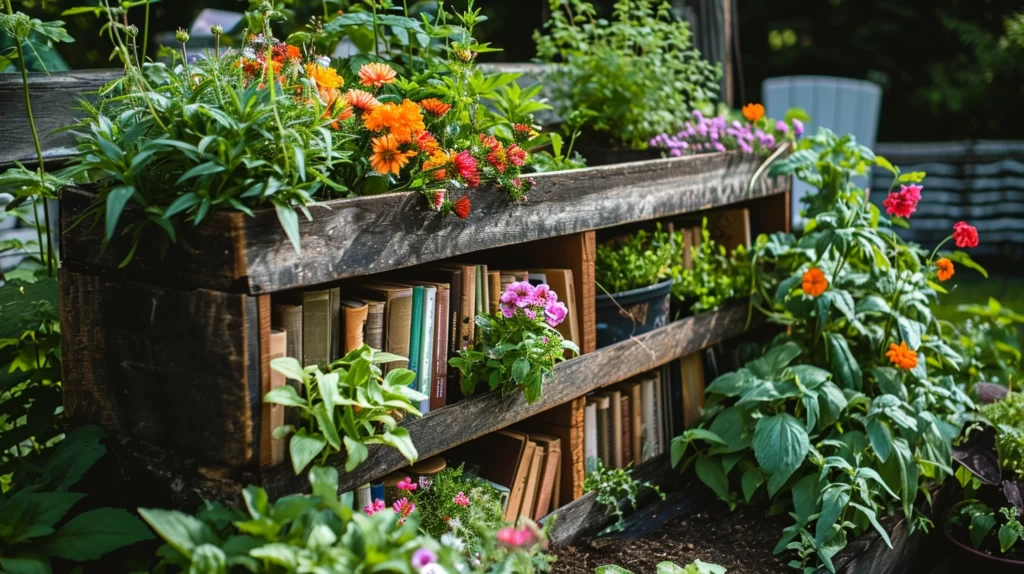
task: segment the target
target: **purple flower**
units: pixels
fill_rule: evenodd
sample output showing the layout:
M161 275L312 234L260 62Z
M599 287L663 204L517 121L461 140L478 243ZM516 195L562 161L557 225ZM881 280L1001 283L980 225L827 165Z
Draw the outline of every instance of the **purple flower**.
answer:
M522 282L515 282L509 285L501 298L502 302L513 304L520 308L526 307L529 303L534 293L535 289L529 282L524 281Z
M780 120L776 122L775 126L776 130L785 135L788 131L788 127L787 125L784 121Z
M523 313L531 320L536 319L536 312L532 309L527 307L522 309Z
M424 567L437 561L437 555L432 551L426 548L421 548L414 552L411 561L412 567L419 569Z
M797 137L801 136L804 132L804 126L802 122L798 119L792 119L794 133Z
M545 284L542 284L535 287L531 300L531 304L537 306L545 306L550 302L555 302L558 300L555 292L551 290L549 285Z
M743 141L740 141L739 144L740 149L745 153L750 154L754 152L753 148L747 143Z
M500 308L502 315L506 318L510 318L514 316L517 308L515 304L507 304L503 302L500 304Z
M720 152L725 152L726 150L725 146L721 143L716 141L713 145L715 150L719 151Z
M566 318L568 310L564 304L560 302L550 302L545 308L544 312L545 316L545 320L550 326L555 327L561 323Z

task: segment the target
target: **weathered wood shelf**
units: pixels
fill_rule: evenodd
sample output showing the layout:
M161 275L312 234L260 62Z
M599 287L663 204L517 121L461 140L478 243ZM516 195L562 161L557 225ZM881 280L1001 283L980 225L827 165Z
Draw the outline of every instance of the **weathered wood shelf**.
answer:
M301 253L296 253L281 228L274 210L259 210L253 218L238 212L216 212L195 229L187 225L179 246L163 257L154 243L140 247L131 266L117 270L129 248L127 241L112 241L107 250L100 249L103 223L74 225L93 204L93 195L78 189L65 190L62 196L63 256L71 265L115 269L119 276L158 284L252 294L263 294L381 272L502 246L692 212L789 192L791 185L789 177L761 178L751 186L751 180L762 160L736 151L615 165L534 176L537 184L526 203L509 206L503 194L488 188L469 193L474 207L467 221L442 217L426 208L420 193L400 193L330 201L310 206L311 220L300 217Z
M736 302L718 311L691 316L650 332L559 364L555 369L556 382L545 386L542 400L529 406L521 393L503 398L498 392L479 395L429 413L422 418L408 422L406 426L421 458L432 456L477 437L503 428L555 406L560 405L607 385L622 381L740 334L744 331L747 315L747 306ZM383 447L371 447L368 459L352 473L346 473L341 469L344 461L340 456L329 461L341 470L340 485L341 490L352 489L373 479L406 466L408 462L394 449ZM264 470L263 483L272 497L308 490L306 475L294 475L289 465Z

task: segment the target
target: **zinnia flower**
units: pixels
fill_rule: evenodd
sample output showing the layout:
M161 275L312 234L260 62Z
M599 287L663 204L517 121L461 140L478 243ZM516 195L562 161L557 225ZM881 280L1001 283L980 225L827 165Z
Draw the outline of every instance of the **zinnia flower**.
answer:
M804 127L803 122L798 119L793 119L792 122L793 123L794 135L798 137L803 135L804 131Z
M415 504L411 502L406 498L403 497L393 503L392 508L400 517L399 524L403 523L405 519L409 516L409 514L415 510Z
M400 104L395 104L390 102L384 103L372 109L364 118L364 126L371 131L378 132L388 129L393 136L401 143L408 143L421 132L425 130L425 126L420 108L413 102L407 99Z
M455 170L467 183L471 187L477 187L480 183L480 178L477 169L477 161L469 152L464 150L456 155L452 160Z
M905 219L910 217L916 210L917 205L921 198L921 186L910 186L902 185L900 191L890 193L888 197L882 202L888 215L895 215Z
M788 132L788 127L785 121L780 120L776 122L775 127L778 132L785 134Z
M445 194L445 189L439 189L434 191L434 195L432 201L433 208L436 210L440 210L444 203L446 192Z
M442 117L450 110L452 106L436 98L428 98L419 102L419 105L428 112L438 117Z
M823 272L820 268L814 267L805 272L802 277L802 290L807 294L813 297L818 297L828 288L828 282Z
M464 493L460 491L453 499L453 503L460 506L464 507L468 507L470 505L470 501L468 497Z
M894 343L890 343L889 350L886 355L894 366L907 370L914 369L917 365L917 353L913 350L909 348L904 340L898 345Z
M972 248L977 247L979 240L977 228L962 221L955 224L953 235L957 248Z
M364 506L363 511L366 515L371 516L377 512L382 511L385 507L385 502L380 499L376 499L370 504Z
M403 152L398 149L399 143L396 137L392 134L388 134L383 136L372 139L372 145L373 153L370 160L372 168L379 174L386 174L391 173L398 176L400 170L409 162L409 152Z
M751 123L755 123L765 115L765 110L764 106L758 103L751 103L743 106L742 111L743 116Z
M418 149L428 154L432 154L439 149L439 145L435 137L430 132L424 131L417 136L416 143Z
M397 489L403 491L416 491L418 487L418 483L413 483L410 477L406 477L395 485Z
M496 535L497 540L503 544L514 547L520 547L528 544L532 542L534 538L532 533L529 529L525 527L518 529L510 527L506 527L499 530Z
M354 108L363 112L367 112L377 107L380 103L373 94L362 90L355 89L351 89L344 94L345 101Z
M372 86L378 88L386 84L393 84L398 74L387 64L379 62L372 62L361 66L358 74L360 79L360 83L365 86Z
M437 561L437 555L432 551L426 548L420 548L413 553L411 560L411 564L414 568L421 569Z
M521 148L518 145L514 144L506 149L506 157L514 166L522 167L525 163L527 155L526 151Z
M468 197L464 196L458 199L453 205L453 210L456 214L456 215L462 219L466 219L468 217L470 210L470 201Z
M444 180L447 176L447 168L449 164L454 158L456 154L453 152L446 152L443 150L438 149L433 151L428 159L422 163L422 168L424 172L429 172L437 180Z
M955 273L954 266L950 259L946 258L941 258L936 261L937 272L937 276L940 281L943 282L951 278Z
M531 140L536 136L536 133L530 125L524 124L514 124L513 129L513 134L516 140L520 142Z
M344 85L344 80L337 73L335 69L328 67L324 67L314 63L311 63L306 65L306 71L308 76L314 83L318 91L320 98L328 105L332 104L339 96L339 88Z

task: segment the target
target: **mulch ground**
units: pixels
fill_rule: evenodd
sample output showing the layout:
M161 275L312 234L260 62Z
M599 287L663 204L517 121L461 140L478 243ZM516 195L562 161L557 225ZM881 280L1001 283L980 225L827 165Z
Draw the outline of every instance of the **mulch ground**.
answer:
M707 503L694 504L694 497L676 494L670 495L668 500L631 516L624 532L603 537L585 539L577 544L552 549L559 558L552 571L556 574L591 574L599 566L616 564L637 574L655 574L657 563L670 561L682 566L697 559L726 567L729 574L761 574L779 572L796 572L785 565L785 560L771 554L789 520L788 516L765 517L763 508L741 507L732 512L709 492L706 497L697 497Z

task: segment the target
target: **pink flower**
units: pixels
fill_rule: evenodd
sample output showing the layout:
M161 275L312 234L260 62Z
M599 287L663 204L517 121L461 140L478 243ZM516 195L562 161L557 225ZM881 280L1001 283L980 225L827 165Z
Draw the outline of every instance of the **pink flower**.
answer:
M560 302L550 302L545 308L544 312L545 316L545 320L550 326L555 327L561 323L566 318L568 310L564 304Z
M464 493L460 491L453 499L453 503L460 506L464 507L468 507L470 505L470 501L468 497Z
M385 502L380 499L376 499L370 504L364 506L363 511L367 516L371 516L376 513L383 510L385 507Z
M396 488L401 491L407 491L412 492L417 490L418 484L412 482L410 477L406 477L400 481L396 484Z
M550 303L556 302L558 300L557 293L551 290L548 284L542 284L535 287L530 304L542 307Z
M433 208L436 210L440 210L444 202L445 196L445 189L439 189L434 192L433 203Z
M414 552L411 561L411 565L415 568L420 569L426 567L427 565L435 563L437 560L437 555L432 551L426 548L421 548Z
M393 503L392 508L400 517L399 524L403 523L405 519L409 516L409 514L415 510L415 504L411 502L406 498L403 497Z
M506 318L512 318L515 314L517 307L513 304L507 304L503 302L499 305L502 315Z
M979 239L977 229L965 222L961 221L954 225L953 237L958 248L975 248L979 243Z
M530 319L532 320L536 319L537 315L536 311L531 308L527 307L522 309L523 313Z
M916 203L920 201L922 197L921 192L924 186L913 184L908 185L901 185L901 189L900 192L906 195L910 199Z
M794 134L798 137L804 134L804 127L803 122L797 119L792 119Z
M511 527L506 527L499 530L496 536L498 541L508 546L516 547L520 547L531 543L534 539L533 535L528 528L524 527L520 529L516 529Z
M528 306L535 292L535 288L526 280L521 282L515 282L509 285L501 298L502 302L510 303L514 303L517 307L522 308ZM509 293L508 301L504 296Z
M776 122L775 126L776 130L785 135L788 131L788 127L787 125L784 121L780 120Z
M909 218L916 210L917 205L921 198L921 192L922 186L916 185L902 185L900 191L890 193L888 197L883 201L887 214L905 218Z

